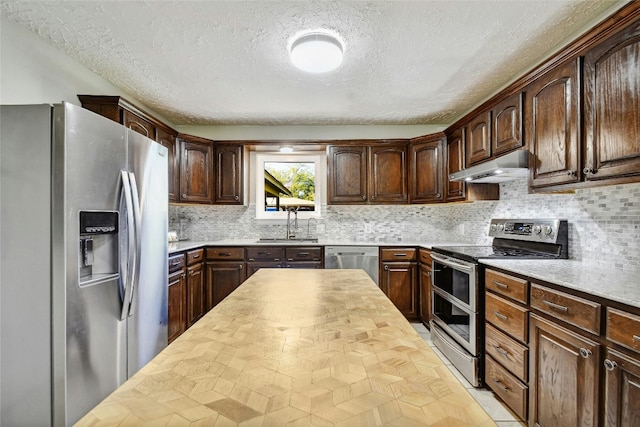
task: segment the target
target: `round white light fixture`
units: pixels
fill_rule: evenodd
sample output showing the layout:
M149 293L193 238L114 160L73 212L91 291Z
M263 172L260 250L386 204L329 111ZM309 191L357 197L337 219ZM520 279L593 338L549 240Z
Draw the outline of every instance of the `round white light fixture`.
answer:
M334 35L321 32L312 32L301 35L294 40L290 48L290 57L293 64L298 68L304 71L312 73L322 73L334 70L342 63L343 57L343 45Z
M292 153L294 151L293 147L289 146L283 146L279 148L279 151L282 153Z

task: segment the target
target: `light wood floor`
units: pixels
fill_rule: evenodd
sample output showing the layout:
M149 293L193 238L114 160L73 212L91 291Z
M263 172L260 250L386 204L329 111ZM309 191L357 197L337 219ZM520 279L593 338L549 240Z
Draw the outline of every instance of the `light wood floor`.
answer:
M441 360L362 270L321 270L263 269L258 272L116 391L76 424L80 426L280 426L494 426L494 422Z

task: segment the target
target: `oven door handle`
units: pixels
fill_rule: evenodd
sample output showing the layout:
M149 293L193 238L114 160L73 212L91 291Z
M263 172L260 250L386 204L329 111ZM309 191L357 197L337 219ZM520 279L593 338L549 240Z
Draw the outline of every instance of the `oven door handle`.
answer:
M459 261L449 257L444 257L440 255L436 255L432 251L431 258L439 262L444 265L464 271L469 273L473 273L475 266L472 264L461 261Z

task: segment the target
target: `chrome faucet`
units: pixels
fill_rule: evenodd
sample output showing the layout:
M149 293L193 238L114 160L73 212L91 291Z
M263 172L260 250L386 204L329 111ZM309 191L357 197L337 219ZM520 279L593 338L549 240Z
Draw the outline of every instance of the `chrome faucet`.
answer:
M288 239L292 239L296 237L296 234L298 230L297 208L291 208L287 209L287 223L286 238ZM294 214L294 218L295 219L291 220L291 215L292 211ZM291 226L293 222L293 231L291 227Z
M311 239L310 226L311 220L313 220L316 227L317 229L317 219L313 217L309 217L308 219L307 234L307 239Z

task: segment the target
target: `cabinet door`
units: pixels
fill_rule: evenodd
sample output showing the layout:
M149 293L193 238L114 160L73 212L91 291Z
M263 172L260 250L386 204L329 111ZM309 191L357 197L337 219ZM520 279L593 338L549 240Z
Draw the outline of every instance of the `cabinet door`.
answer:
M600 356L598 343L547 321L535 315L531 315L530 350L530 425L539 426L597 426L599 415L599 364Z
M244 261L227 261L225 262L207 262L207 270L206 299L206 307L208 311L215 306L231 293L245 281L245 265Z
M430 140L422 138L415 138L409 148L409 181L410 203L422 203L439 202L444 200L444 159L443 155L444 149L444 140L440 138L434 140Z
M408 203L408 195L407 164L406 156L407 151L405 146L370 146L368 186L369 201L375 203L383 203L387 202L400 203Z
M169 187L168 192L169 192L168 197L170 202L178 201L179 181L179 175L178 150L176 138L176 134L168 131L162 128L157 128L156 141L168 149L168 183Z
M605 379L605 414L604 425L608 427L630 427L640 425L640 360L629 357L617 351L608 349L606 353L606 357L604 364L606 370Z
M522 135L522 118L523 100L522 91L511 96L498 104L492 109L493 125L491 135L491 151L494 156L510 151L522 146L524 142Z
M170 343L183 333L186 329L186 275L184 270L180 270L170 274L168 278L168 343Z
M431 306L431 287L432 269L430 265L426 264L420 264L419 273L419 296L420 300L419 309L419 317L424 324L428 325L430 320Z
M491 112L489 111L479 115L469 122L466 133L466 164L469 166L491 158Z
M363 146L330 146L328 149L328 171L327 171L329 203L365 203L367 200L367 147Z
M203 263L198 263L187 267L186 288L187 286L187 328L191 326L204 315L205 311L204 300L204 288Z
M123 110L123 125L128 128L149 138L155 140L155 126L131 112L127 110Z
M525 114L526 132L530 153L531 186L540 187L578 182L581 176L580 163L580 139L579 128L580 106L580 65L578 59L569 62L544 75L529 86L526 91L526 104Z
M181 145L180 189L180 201L187 202L212 203L213 195L213 180L212 161L213 151L211 145L206 143L190 141L184 139L180 141Z
M629 28L589 51L585 57L584 66L584 85L585 107L584 115L586 159L584 172L586 180L597 180L618 177L640 175L640 71L640 22L636 22Z
M246 277L247 279L260 269L263 268L283 268L283 262L269 261L251 261L246 263L247 273Z
M215 148L216 168L215 193L214 202L224 204L243 204L243 199L242 195L243 185L242 158L243 146L218 146Z
M418 303L417 298L417 280L416 276L417 264L413 262L382 262L381 283L380 287L387 296L404 316L409 319L416 319L418 314L417 307Z
M446 197L446 201L459 201L465 199L465 185L463 181L450 182L448 176L465 168L465 128L459 128L447 135L447 162Z

